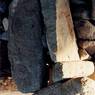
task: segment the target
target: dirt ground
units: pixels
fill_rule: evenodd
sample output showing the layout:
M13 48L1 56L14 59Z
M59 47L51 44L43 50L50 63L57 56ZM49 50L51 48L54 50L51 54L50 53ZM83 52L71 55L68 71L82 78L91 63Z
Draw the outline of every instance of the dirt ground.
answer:
M9 95L8 92L12 92L17 91L17 88L14 81L13 81L11 77L7 77L7 78L0 79L0 95L5 95ZM6 93L7 94L5 94L5 93ZM10 95L11 95L11 94L10 93ZM17 95L17 94L16 93L16 95Z

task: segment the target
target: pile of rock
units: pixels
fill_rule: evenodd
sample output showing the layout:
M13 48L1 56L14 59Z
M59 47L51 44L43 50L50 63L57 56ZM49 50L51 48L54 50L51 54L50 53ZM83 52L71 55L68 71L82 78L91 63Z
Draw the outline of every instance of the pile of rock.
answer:
M68 0L56 0L56 3L55 0L40 0L40 2L41 6L39 7L39 2L36 0L35 1L31 0L25 0L17 1L19 0L14 0L15 6L14 4L10 7L12 7L9 21L10 21L9 30L10 28L9 50L9 54L10 60L12 64L12 73L18 87L22 92L37 91L33 94L36 95L95 95L95 81L87 77L90 76L94 71L94 66L93 62L88 60L91 60L91 56L87 53L94 53L94 42L92 41L88 42L88 41L84 42L83 40L78 42L80 47L78 51L75 34L73 27L74 28L71 16ZM45 81L43 78L45 78L46 71L43 58L43 53L42 40L40 39L42 36L41 29L42 25L41 16L40 12L42 11L43 17L43 21L45 25L45 29L44 30L46 34L47 46L48 47L51 58L55 64L53 64L52 75L52 85L44 89L41 89L41 87ZM94 27L90 28L92 29L91 36L88 32L90 31L86 28L85 27L85 31L80 28L82 30L78 32L79 38L83 38L84 36L84 39L90 38L94 38L94 32L92 31ZM86 22L83 26L88 27L89 22ZM84 33L80 32L84 32L88 30L87 35ZM69 79L68 81L64 82L64 79ZM41 11L39 8L41 7ZM92 50L91 48L93 48L93 52ZM21 75L17 75L17 73L19 74Z
M79 48L79 52L76 44L76 40L72 24L71 16L69 7L68 2L67 0L57 0L56 7L56 19L57 17L56 24L56 29L54 32L56 31L56 39L57 45L55 46L56 50L51 52L52 53L51 56L57 56L52 58L55 62L56 63L53 67L53 72L52 77L54 85L47 87L49 88L43 89L36 94L37 95L95 95L95 82L94 80L87 77L87 76L91 75L94 71L94 65L92 61L88 61L91 60L91 54L95 52L94 42L92 41L86 41L80 40L78 43L81 48ZM93 29L95 28L94 26L90 29L88 25L89 24L88 22L83 25L86 26L85 30L83 30L78 26L79 29L78 30L80 29L81 30L76 32L78 32L78 36L79 38L83 38L85 39L90 38L87 40L94 38L94 34L93 36L94 31ZM51 46L52 45L53 41L52 39L49 44L50 44L49 46ZM61 80L68 79L70 80L66 82L65 82ZM51 6L51 9L48 11L54 11ZM55 50L51 47L48 47L51 49L49 50ZM44 10L45 8L45 2L43 8ZM45 15L46 17L45 11L43 12ZM49 35L51 35L50 32L49 30ZM49 2L50 3L48 0L46 4ZM41 0L42 2L45 0ZM53 13L55 12L51 12L49 13ZM48 21L45 22L49 23ZM52 23L49 24L53 24L53 21ZM84 50L88 49L87 50L87 51ZM56 59L56 60L54 59L55 57ZM55 14L50 14L53 15ZM53 35L52 36L53 38Z

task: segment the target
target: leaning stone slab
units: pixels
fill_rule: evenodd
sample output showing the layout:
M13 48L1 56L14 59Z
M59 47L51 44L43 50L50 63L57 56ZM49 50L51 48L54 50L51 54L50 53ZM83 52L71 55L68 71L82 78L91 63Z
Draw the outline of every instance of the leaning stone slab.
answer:
M87 61L66 61L68 62L63 62L55 64L54 68L53 69L53 75L52 79L53 77L53 82L55 82L68 78L70 78L83 77L91 75L94 71L94 66L93 62Z
M55 83L55 84L44 89L43 89L35 94L33 95L95 95L95 81L91 79L87 78L83 78L81 79L72 79L68 81L65 83L60 83L62 82L58 83Z
M76 43L75 33L74 33L72 20L70 11L69 7L69 3L68 0L39 0L41 1L42 13L44 18L44 22L46 26L46 37L48 45L48 46L52 60L56 62L69 61L75 60L79 60L78 49Z
M17 85L18 89L19 90L23 92L31 92L36 91L40 89L45 85L46 85L46 80L45 80L47 75L46 72L46 67L44 58L43 53L44 52L42 42L42 33L43 35L42 29L42 25L41 10L39 0L13 0L12 5L10 5L9 23L9 41L8 45L9 53L9 58L11 63L12 71L12 76L15 81Z
M95 41L79 41L78 45L79 43L79 47L81 47L81 48L86 50L88 53L88 54L92 55L95 54Z

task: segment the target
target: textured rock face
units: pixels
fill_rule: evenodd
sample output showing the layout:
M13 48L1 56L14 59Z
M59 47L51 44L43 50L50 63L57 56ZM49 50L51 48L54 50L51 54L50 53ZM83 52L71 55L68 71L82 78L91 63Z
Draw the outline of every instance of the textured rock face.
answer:
M66 78L72 78L85 77L91 75L94 71L94 66L93 62L87 61L70 61L72 62L68 61L67 62L63 62L55 64L55 65L53 69L53 81L56 82L62 80Z
M45 69L46 67L43 55L43 47L41 38L43 33L42 32L42 23L41 19L40 6L38 0L28 0L28 3L27 0L13 0L12 4L10 7L9 25L9 46L8 44L9 50L9 56L11 63L12 69L12 73L13 77L16 82L18 89L23 92L30 92L38 90L43 86L44 86L46 82L45 80L46 76L45 71L46 71Z
M52 60L56 62L69 61L75 60L79 60L78 52L76 51L78 51L76 43L75 35L73 29L70 11L69 8L68 1L66 0L40 0L41 2L42 12L44 17L44 21L46 26L46 34L48 46Z
M95 20L95 0L92 0L92 19Z
M95 27L90 21L86 20L78 20L74 22L75 24L76 32L78 39L89 40L95 40Z
M95 1L93 0L85 0L87 1L83 0L69 0L71 5L71 8L74 20L75 19L90 19L91 13L92 15L91 7L92 1Z
M51 86L44 89L43 89L36 94L33 95L95 95L94 91L95 93L95 81L91 79L87 78L83 78L81 79L74 79L68 81L68 82L61 84L63 83L57 83Z
M79 47L81 47L81 48L86 50L90 55L95 55L95 41L79 41Z

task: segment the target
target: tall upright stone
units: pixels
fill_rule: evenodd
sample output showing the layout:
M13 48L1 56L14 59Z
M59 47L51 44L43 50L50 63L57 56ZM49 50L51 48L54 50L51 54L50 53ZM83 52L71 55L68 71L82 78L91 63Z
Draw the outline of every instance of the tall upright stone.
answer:
M11 62L12 70L12 74L13 78L16 82L19 91L20 90L22 92L31 92L39 90L44 86L46 85L46 67L44 58L43 53L44 49L43 51L42 39L41 39L43 34L42 29L42 23L41 10L39 0L13 0L12 4L10 6L9 23L9 46L8 44L9 52L9 57Z
M46 27L46 37L48 46L52 60L55 62L70 61L79 60L78 49L76 43L75 33L74 33L72 20L70 11L69 6L69 1L67 0L39 0L41 1L42 11L44 19L44 20Z

